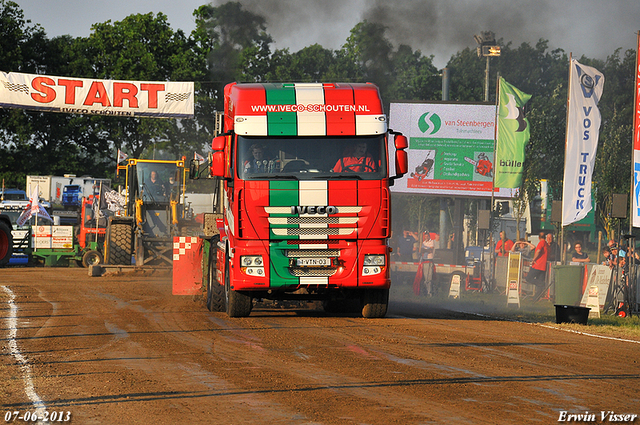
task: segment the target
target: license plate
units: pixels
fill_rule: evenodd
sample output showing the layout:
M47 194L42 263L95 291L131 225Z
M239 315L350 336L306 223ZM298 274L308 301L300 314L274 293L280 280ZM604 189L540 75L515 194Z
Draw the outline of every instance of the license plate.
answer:
M296 261L297 266L306 267L323 267L330 266L331 262L330 258L298 258Z

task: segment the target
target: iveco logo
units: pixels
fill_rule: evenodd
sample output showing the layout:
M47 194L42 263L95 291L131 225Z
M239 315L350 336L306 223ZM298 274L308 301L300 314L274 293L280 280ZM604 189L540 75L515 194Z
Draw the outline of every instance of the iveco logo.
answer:
M333 206L291 206L291 213L294 214L334 214L338 213L337 207Z

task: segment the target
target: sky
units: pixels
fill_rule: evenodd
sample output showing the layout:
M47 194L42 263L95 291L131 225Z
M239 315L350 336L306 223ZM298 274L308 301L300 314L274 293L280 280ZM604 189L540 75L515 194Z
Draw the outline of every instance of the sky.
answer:
M483 31L493 31L496 37L517 47L524 42L534 45L541 38L548 40L550 48L560 48L578 58L583 55L597 59L606 59L616 48L635 49L636 33L640 28L640 0L379 0L239 0L246 9L264 17L267 22L267 31L277 42L271 48L289 48L291 53L316 43L326 48L338 49L345 43L351 29L362 20L382 23L388 27L387 36L396 46L400 43L407 44L427 57L433 54L435 67L442 68L455 53L467 47L474 48L478 46L473 37ZM25 18L42 25L49 38L66 34L87 37L93 24L108 21L119 21L131 14L164 12L173 30L181 29L188 35L195 27L193 11L208 1L201 0L15 0L24 12ZM227 0L214 0L216 7Z

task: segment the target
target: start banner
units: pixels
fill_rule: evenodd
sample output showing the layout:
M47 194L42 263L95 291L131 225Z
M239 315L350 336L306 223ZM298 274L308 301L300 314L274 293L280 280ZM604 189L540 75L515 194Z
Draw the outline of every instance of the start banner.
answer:
M148 82L90 79L62 77L17 73L8 73L0 72L0 106L4 108L16 108L52 112L114 116L170 118L194 118L194 82Z

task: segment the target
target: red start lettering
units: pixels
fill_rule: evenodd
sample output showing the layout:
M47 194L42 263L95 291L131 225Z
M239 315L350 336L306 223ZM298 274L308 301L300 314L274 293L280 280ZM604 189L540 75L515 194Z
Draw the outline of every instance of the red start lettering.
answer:
M40 93L32 93L31 96L34 101L42 103L48 103L54 101L56 97L56 93L53 88L48 86L55 86L55 83L53 79L46 77L35 77L32 82L32 87Z
M148 107L153 109L158 107L158 97L160 92L165 91L165 84L157 83L141 83L139 89L135 84L126 82L113 82L113 92L110 96L102 81L93 81L90 86L82 104L86 106L92 106L98 104L104 107L112 106L111 99L114 107L124 107L126 102L129 108L139 108L139 100L138 96L140 92L146 92L148 99ZM44 104L53 102L58 97L55 89L56 83L51 77L35 77L32 81L32 88L36 91L30 95L34 101ZM67 105L75 105L76 101L77 89L81 89L84 85L82 80L63 79L58 79L57 85L63 87L64 97L64 103Z

